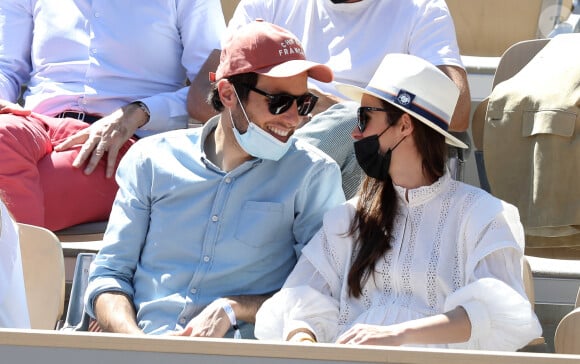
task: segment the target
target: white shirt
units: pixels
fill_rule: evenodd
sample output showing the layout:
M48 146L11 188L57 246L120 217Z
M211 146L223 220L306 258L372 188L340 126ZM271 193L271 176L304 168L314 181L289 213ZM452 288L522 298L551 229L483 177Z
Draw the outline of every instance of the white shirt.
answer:
M339 82L365 87L386 54L391 53L406 53L415 55L425 59L435 65L450 65L462 67L453 21L444 0L366 0L354 3L335 4L328 0L287 0L281 1L242 0L227 27L230 31L259 17L286 28L296 35L301 41L308 60L325 64L333 70L336 82L330 83L323 83L312 80L311 86L328 93L343 97L335 88L335 83Z
M23 275L18 231L16 223L12 220L4 203L0 200L0 219L1 223L0 228L0 328L30 328L29 317Z
M400 210L395 219L391 248L377 263L374 276L368 279L359 298L350 297L346 280L354 253L352 237L345 235L354 216L357 200L353 199L327 213L323 221L323 227L304 249L301 258L280 292L264 303L257 314L255 334L260 339L284 339L288 333L299 327L310 328L320 342L333 342L343 333L357 323L389 325L443 313L460 306L467 312L472 328L471 337L466 343L447 345L426 345L433 347L446 347L495 350L517 350L541 334L541 327L525 294L521 270L524 236L517 209L477 188L453 180L446 175L432 185L408 191L396 185ZM404 200L407 192L409 201Z
M39 113L52 116L66 110L72 110L105 115L122 106L136 100L144 101L151 112L150 121L136 133L141 136L163 131L186 127L187 121L185 79L193 80L212 49L221 49L220 41L225 25L220 0L148 0L143 2L132 0L3 0L0 9L0 99L16 102L22 85L26 84L28 88L24 95L25 107Z

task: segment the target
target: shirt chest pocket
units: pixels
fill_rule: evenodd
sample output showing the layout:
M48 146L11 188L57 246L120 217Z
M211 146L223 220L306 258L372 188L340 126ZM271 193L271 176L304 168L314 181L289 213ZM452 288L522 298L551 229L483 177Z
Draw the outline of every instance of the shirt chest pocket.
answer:
M252 247L260 247L281 238L284 233L284 228L282 223L283 213L283 204L271 202L266 202L246 201L240 214L237 224L235 238Z

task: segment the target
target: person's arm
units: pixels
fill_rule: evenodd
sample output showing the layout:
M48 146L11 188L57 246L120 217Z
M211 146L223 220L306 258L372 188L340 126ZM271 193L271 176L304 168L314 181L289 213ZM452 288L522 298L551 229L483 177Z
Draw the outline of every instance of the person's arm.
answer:
M216 49L221 49L221 40L225 32L225 22L220 1L215 0L206 1L178 1L177 19L183 51L181 58L181 63L186 72L187 79L193 83L198 83L197 78L201 81L201 87L209 87L208 73L204 68L212 65L207 63ZM151 118L149 122L140 129L145 134L157 133L174 129L187 127L187 101L189 88L185 87L175 92L171 92L154 95L140 100L146 104L150 110ZM206 109L201 111L199 116L194 115L194 117L207 117L212 111L208 104ZM180 125L172 124L168 119L178 117L186 123ZM202 99L208 95L202 95Z
M152 173L146 156L152 148L146 145L141 149L140 143L146 144L149 140L143 140L129 150L125 157L121 160L116 179L119 189L111 213L104 239L105 244L101 248L91 264L88 283L85 296L85 310L90 316L103 322L103 328L117 329L114 324L118 319L117 315L128 316L132 321L136 321L133 302L128 298L134 296L134 290L133 281L149 229L150 215L149 201L151 197ZM99 307L97 307L97 297L99 302Z
M515 351L541 335L541 327L525 292L523 282L521 261L523 256L524 234L517 209L512 206L490 197L491 198L480 198L471 208L467 215L465 226L461 227L461 231L465 231L465 243L467 256L464 275L466 279L465 285L453 292L445 299L444 310L449 310L458 306L463 306L473 327L468 341L452 345L453 348L476 348L486 350L506 350Z
M98 295L95 300L94 311L98 325L104 332L108 332L130 334L145 334L138 326L136 322L136 313L133 305L129 297L122 293L118 292L105 292Z
M63 151L82 144L82 148L73 163L74 167L81 168L86 164L83 170L85 174L92 174L100 160L106 156L107 165L106 177L111 179L115 170L119 152L124 144L136 133L141 136L149 134L187 127L187 116L186 101L188 89L184 87L174 91L157 94L138 100L144 104L144 109L134 103L130 103L115 111L92 124L87 128L74 134L55 147L55 151ZM180 58L174 59L174 64L169 66L180 70L184 68L190 81L195 79L207 58L215 48L220 48L220 39L225 27L219 1L206 1L204 2L181 2L178 8L177 21L183 52Z
M331 342L336 336L338 330L340 299L344 295L342 278L348 274L348 263L352 254L352 240L344 234L350 223L350 207L341 206L331 210L324 217L324 225L306 245L296 265L288 277L281 290L271 298L264 302L256 316L255 335L258 339L269 340L277 340L319 342Z
M187 98L187 108L189 116L197 122L205 123L210 118L217 114L217 112L208 102L208 97L211 90L211 84L209 80L209 72L215 72L219 64L221 51L215 48L210 54L189 87Z
M269 295L241 295L221 298L216 300L206 307L203 311L190 321L184 329L171 334L172 336L213 337L223 337L232 325L229 317L226 311L228 304L233 311L235 322L242 321L250 323L255 323L256 314L263 302L271 296Z
M345 101L346 100L335 95L323 93L316 89L310 87L309 91L318 97L318 100L314 108L310 114L315 115L326 110L337 103Z
M32 67L30 63L31 55L33 31L33 20L32 11L28 2L13 0L3 0L0 9L0 42L2 45L0 48L0 104L5 106L9 104L17 102L21 91L21 86L28 82Z
M460 91L458 100L451 121L449 130L457 132L462 132L468 129L470 120L471 100L466 71L462 68L457 66L442 65L437 67L442 70L450 79L452 79Z
M409 20L414 24L412 29L408 52L424 59L439 67L447 76L451 78L460 90L460 95L450 125L450 131L461 132L467 130L469 125L471 102L467 75L462 64L460 52L457 41L454 23L448 8L444 0L434 0L432 1L424 2L418 7L414 18Z
M386 326L359 324L354 326L343 334L337 339L337 343L344 344L377 345L398 346L406 344L443 344L459 342L464 342L469 339L471 331L471 324L468 316L464 309L459 306L454 309L444 313L415 320L409 321L394 325Z
M256 296L246 295L241 296L226 297L233 309L236 315L236 318L243 321L251 323L255 323L256 314L259 309L265 300L272 296L270 295L260 295Z

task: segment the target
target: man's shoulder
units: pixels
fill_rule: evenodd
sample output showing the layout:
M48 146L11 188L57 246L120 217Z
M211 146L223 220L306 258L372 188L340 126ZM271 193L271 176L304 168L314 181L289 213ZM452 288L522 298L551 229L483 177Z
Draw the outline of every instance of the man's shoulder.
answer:
M327 164L336 164L336 162L327 154L320 149L314 146L306 141L296 137L294 144L295 154L298 156L302 156L305 160L309 160L314 163Z

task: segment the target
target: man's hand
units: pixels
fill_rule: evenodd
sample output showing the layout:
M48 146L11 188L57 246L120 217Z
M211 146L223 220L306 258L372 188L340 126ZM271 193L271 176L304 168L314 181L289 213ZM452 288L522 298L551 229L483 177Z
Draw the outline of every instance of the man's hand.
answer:
M84 173L88 175L94 171L99 161L107 154L106 178L110 178L114 175L116 162L119 151L126 141L132 137L137 129L147 123L149 118L147 114L136 104L128 104L94 123L87 128L80 131L70 136L54 148L56 152L66 150L78 145L82 144L82 148L73 162L73 167L80 168L87 162Z
M190 321L184 329L170 334L172 336L210 337L221 338L227 333L231 325L227 315L218 301L215 301L209 305L198 315Z

